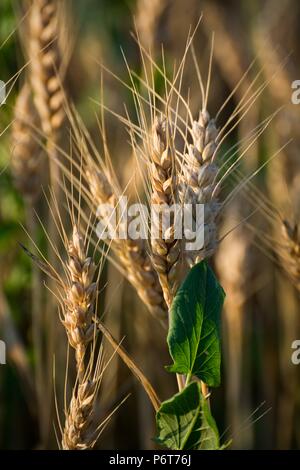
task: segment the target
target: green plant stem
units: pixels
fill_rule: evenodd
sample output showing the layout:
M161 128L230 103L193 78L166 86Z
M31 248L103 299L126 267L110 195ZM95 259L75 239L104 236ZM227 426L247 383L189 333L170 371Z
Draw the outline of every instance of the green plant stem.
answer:
M186 376L185 387L189 385L190 381L191 381L192 375L191 373L188 373L187 378Z
M180 374L176 373L176 376L178 388L179 392L180 392L184 389L186 385L184 376ZM170 324L171 307L172 303L172 301L168 306L168 323Z
M177 382L179 391L182 391L184 388L186 384L185 385L185 380L183 375L179 374L176 374Z
M202 394L205 399L207 402L207 404L210 410L210 403L209 390L207 385L202 381L201 382L201 386Z

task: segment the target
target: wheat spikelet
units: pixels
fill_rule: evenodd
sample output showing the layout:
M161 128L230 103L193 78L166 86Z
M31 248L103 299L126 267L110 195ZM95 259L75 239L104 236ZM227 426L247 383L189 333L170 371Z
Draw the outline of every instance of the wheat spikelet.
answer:
M95 439L95 431L91 427L93 419L93 410L95 402L95 398L97 395L97 381L88 379L88 380L83 381L73 393L65 422L65 425L62 438L62 448L65 450L85 450L93 447Z
M61 64L61 56L58 38L59 34L58 21L58 4L56 0L34 0L30 14L29 25L29 44L28 51L31 70L30 77L34 98L35 105L40 117L43 130L46 136L53 138L60 128L65 116L63 105L64 98L59 77L59 72Z
M165 118L157 118L153 126L152 142L151 183L152 187L151 202L152 207L151 228L151 238L152 258L153 264L157 272L166 303L170 307L174 295L178 287L179 281L178 273L180 265L180 242L174 238L174 221L176 214L169 213L170 208L176 201L176 196L175 192L176 182L174 162L175 158L171 131ZM160 208L162 208L164 217L167 213L170 217L170 223L167 229L160 220Z
M41 166L41 159L42 155L37 142L33 139L32 132L37 120L37 116L33 105L31 93L29 85L25 83L20 91L16 101L14 113L14 119L12 127L11 146L11 166L16 186L26 199L34 200L37 196L41 185L41 176L40 172Z
M198 121L194 121L191 132L193 143L189 145L188 151L183 159L180 189L181 199L183 203L195 206L195 204L204 204L204 246L200 251L192 251L186 252L186 257L189 265L191 266L213 254L217 245L217 238L216 219L220 206L217 200L217 191L216 191L218 167L213 161L217 147L217 129L214 119L211 119L208 112L205 109L200 112ZM192 228L197 231L203 229L203 226L199 227L196 226L196 220L194 220L195 226Z

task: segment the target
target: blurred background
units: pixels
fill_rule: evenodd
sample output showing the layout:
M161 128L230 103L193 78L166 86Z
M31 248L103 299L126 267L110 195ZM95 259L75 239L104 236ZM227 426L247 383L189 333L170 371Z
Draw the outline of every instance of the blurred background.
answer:
M168 69L182 57L190 27L195 26L202 12L203 16L195 38L196 55L202 70L207 71L211 40L214 31L214 47L212 79L208 108L212 116L226 99L254 60L254 64L237 91L231 98L223 119L225 121L245 94L256 75L267 85L228 140L228 147L242 139L264 119L277 109L282 107L268 128L245 155L240 166L242 174L250 175L288 142L294 139L262 168L252 181L270 203L288 220L298 223L300 214L299 186L300 164L299 150L300 138L299 123L300 107L291 104L291 83L300 78L300 3L296 0L251 0L242 2L235 0L76 0L68 3L70 13L66 19L70 34L71 59L66 81L67 90L97 146L100 139L96 117L97 105L92 101L100 98L101 63L128 83L128 76L122 53L122 49L132 69L142 75L141 57L131 33L137 27L142 42L159 59L163 43ZM281 226L269 224L263 210L251 217L251 224L241 224L223 240L212 262L227 295L223 316L223 382L221 387L213 392L213 413L224 440L233 438L233 448L250 449L300 449L300 367L291 362L292 342L300 337L300 312L299 293L287 275L281 259ZM22 79L22 73L12 88L6 104L0 107L0 147L0 339L6 339L8 348L7 365L0 365L0 449L34 449L40 446L35 402L32 392L31 370L35 359L32 344L31 307L32 266L17 242L29 243L23 227L26 223L26 206L14 183L10 169L10 124L13 118L13 107ZM102 309L106 314L107 324L118 339L125 336L124 345L159 390L162 398L167 399L175 390L175 385L163 366L169 363L164 332L137 298L136 294L113 265L107 263L103 273ZM103 382L102 408L108 410L130 392L130 397L113 418L99 441L98 447L109 449L148 449L154 446L155 425L148 399L129 371L115 358L108 369ZM7 82L24 66L24 46L19 36L20 4L10 0L2 0L0 4L0 79ZM124 188L129 181L134 165L129 146L124 146L125 133L117 119L108 114L106 122L113 164ZM226 207L222 221L221 236L245 219L258 202L248 192L245 198L242 190ZM104 73L104 99L115 112L124 113L124 105L134 108L128 90L110 75ZM201 103L200 91L195 78L195 69L186 70L183 87L192 89L191 111L196 115ZM235 182L226 180L225 191ZM41 245L44 237L40 232L39 236Z

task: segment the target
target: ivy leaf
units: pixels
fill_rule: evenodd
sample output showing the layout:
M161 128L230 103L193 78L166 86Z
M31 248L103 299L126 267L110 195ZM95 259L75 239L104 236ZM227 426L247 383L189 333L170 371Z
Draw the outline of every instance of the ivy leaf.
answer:
M159 444L174 450L207 450L218 449L220 448L218 431L214 419L211 414L206 400L201 393L200 383L192 382L182 391L163 403L157 413L156 418L158 434L156 441Z
M172 303L169 333L167 338L170 354L174 362L168 369L172 372L196 376L209 386L216 387L220 385L220 369L221 357L220 334L220 316L225 295L211 268L203 261L192 268L184 282L178 291Z

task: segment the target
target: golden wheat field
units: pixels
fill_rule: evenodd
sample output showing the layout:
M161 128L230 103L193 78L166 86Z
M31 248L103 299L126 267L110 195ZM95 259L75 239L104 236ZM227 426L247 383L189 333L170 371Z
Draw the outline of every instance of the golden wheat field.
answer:
M295 0L229 1L213 0L2 0L0 4L0 450L143 450L179 452L178 463L189 467L189 452L200 450L300 450L300 42L300 4Z

